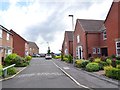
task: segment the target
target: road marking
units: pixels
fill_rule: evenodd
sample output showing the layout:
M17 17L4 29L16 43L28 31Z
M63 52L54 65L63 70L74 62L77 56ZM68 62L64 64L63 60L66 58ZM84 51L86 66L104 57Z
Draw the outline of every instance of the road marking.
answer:
M43 72L41 73L36 73L24 74L17 76L17 78L32 77L35 76L58 76L65 75L63 73L55 72L50 73L48 72Z
M90 88L81 84L76 80L69 74L64 70L58 66L55 62L52 61L56 67L57 67L67 76L79 86L83 87L84 88L90 89Z
M63 69L67 69L66 70L71 68L67 67L63 67Z

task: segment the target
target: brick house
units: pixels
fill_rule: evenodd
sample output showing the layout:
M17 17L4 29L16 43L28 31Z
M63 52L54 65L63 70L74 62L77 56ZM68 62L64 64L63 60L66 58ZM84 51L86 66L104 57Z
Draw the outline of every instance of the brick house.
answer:
M7 55L12 53L13 47L13 36L11 32L7 29L1 25L0 26L0 62L1 64L2 59L3 61L6 56Z
M105 23L104 21L105 24L107 36L107 40L108 52L109 57L110 56L114 54L115 55L120 56L120 24L119 26L120 22L120 1L118 2L113 2L106 18Z
M28 43L23 37L22 37L18 34L12 30L9 31L13 34L13 53L15 53L22 57L24 57L29 54L28 51L28 46L29 48Z
M102 20L97 20L81 19L77 19L74 33L73 46L73 57L76 58L83 59L81 58L87 59L92 56L96 56L107 55L107 52L106 39L104 38L103 37L105 33L104 21Z
M31 56L35 54L39 54L39 48L35 42L32 42L28 41L29 49L29 53Z
M63 44L62 47L62 51L64 55L69 55L69 54L73 56L73 31L65 31Z

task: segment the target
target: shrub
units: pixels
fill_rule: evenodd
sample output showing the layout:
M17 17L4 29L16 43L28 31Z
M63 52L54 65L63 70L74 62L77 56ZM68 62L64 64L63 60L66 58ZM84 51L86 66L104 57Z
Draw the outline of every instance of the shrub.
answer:
M63 60L64 61L68 62L68 58L64 57Z
M93 62L94 61L94 57L91 57L90 56L89 61Z
M115 67L119 69L120 69L120 64Z
M54 59L60 59L62 57L60 56L55 56Z
M10 65L14 63L13 61L17 56L17 54L11 54L7 56L4 61L6 66Z
M0 76L2 76L2 65L0 65Z
M119 60L120 60L120 56L117 56L116 59Z
M86 70L90 72L98 71L99 69L99 64L97 63L89 63L88 65L87 63Z
M120 64L120 60L116 60L116 65L119 65Z
M31 56L27 56L26 55L25 60L29 61L33 58Z
M101 61L106 61L107 57L103 56L101 56Z
M90 61L88 60L83 60L81 64L81 67L84 68L85 68L88 63L90 63Z
M96 63L100 63L101 59L99 58L95 58L94 62Z
M108 63L103 61L100 61L99 65L99 69L102 70L103 70L105 66L108 66Z
M9 75L13 75L17 73L17 71L15 67L12 67L7 69L7 74Z
M107 59L106 61L108 65L111 65L112 64L112 60L111 59Z
M68 62L71 63L73 62L73 59L71 55L69 55L68 58Z
M80 60L76 60L75 62L75 66L79 68L81 68L81 67L83 60L82 59Z
M116 68L113 68L112 66L108 66L104 68L105 72L105 74L106 76L111 78L120 80L120 69Z

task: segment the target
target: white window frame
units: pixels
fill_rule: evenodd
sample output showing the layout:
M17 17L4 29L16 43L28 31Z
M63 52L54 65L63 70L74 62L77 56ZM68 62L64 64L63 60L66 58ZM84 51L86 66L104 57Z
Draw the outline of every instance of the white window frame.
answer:
M96 48L93 48L93 54L96 54L97 51Z
M117 46L118 43L120 43L120 41L117 41L116 44L116 55L119 56L120 56L120 54L118 54L118 48L120 51L120 47Z
M67 47L67 42L65 42L65 46Z
M97 53L100 54L101 54L101 49L99 48L97 48Z
M77 43L81 42L80 41L80 37L81 36L77 35Z
M65 55L68 55L68 49L65 49Z
M106 30L104 30L103 33L103 40L106 40L107 38Z
M1 28L0 30L0 38L2 38L2 32L3 32Z
M6 40L10 40L10 37L9 33L7 33Z

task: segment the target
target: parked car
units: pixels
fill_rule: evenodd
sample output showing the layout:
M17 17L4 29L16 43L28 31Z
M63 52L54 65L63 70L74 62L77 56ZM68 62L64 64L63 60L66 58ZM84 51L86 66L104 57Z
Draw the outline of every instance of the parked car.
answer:
M43 54L40 54L40 57L45 57L47 55Z
M46 54L45 59L52 59L52 55L50 54Z

